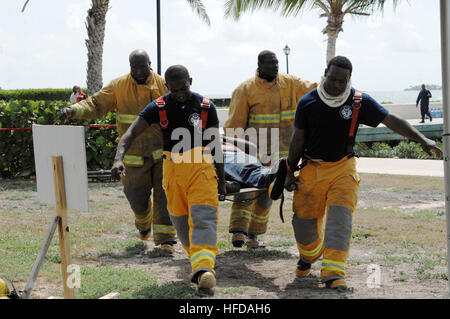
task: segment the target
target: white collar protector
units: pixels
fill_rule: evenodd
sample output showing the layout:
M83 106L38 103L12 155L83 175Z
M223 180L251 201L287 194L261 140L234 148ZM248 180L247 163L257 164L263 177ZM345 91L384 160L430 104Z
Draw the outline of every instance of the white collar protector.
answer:
M351 92L352 86L351 80L349 80L346 88L343 93L338 96L332 96L327 92L326 91L324 87L325 78L323 75L321 81L317 89L317 91L320 98L324 103L330 107L335 108L342 106L347 100L349 97Z

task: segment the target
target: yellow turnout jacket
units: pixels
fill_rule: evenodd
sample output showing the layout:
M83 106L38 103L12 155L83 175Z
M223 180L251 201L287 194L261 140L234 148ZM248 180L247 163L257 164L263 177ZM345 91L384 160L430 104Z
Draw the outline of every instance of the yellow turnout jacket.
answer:
M279 154L273 154L271 149L267 155L277 155L278 158L287 157L290 144L294 129L294 122L295 114L298 102L307 92L317 87L318 83L314 83L304 80L292 75L279 73L276 79L271 82L269 82L259 77L257 71L255 76L246 81L241 84L234 90L230 104L229 117L224 125L225 133L227 128L241 129L254 128L258 130L262 128L267 128L267 145L270 146L271 139L270 128L279 128ZM265 141L258 140L258 145Z
M109 112L115 110L117 111L116 118L117 127L119 138L123 135L139 114L149 103L168 92L166 87L164 78L159 75L152 70L150 75L145 84L139 86L129 73L113 80L105 87L87 99L72 106L75 112L74 118L79 119L97 119L103 117ZM129 166L141 166L144 164L143 157L153 157L155 161L162 157L162 134L158 124L152 124L143 134L136 138L127 152L124 158L124 163Z

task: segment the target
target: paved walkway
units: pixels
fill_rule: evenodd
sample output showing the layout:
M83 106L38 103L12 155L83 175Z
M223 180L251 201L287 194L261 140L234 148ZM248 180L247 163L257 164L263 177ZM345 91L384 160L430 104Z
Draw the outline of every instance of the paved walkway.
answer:
M392 159L370 158L357 158L357 169L359 173L385 174L394 175L406 175L421 176L444 177L444 166L443 161L437 160L427 160L405 159Z

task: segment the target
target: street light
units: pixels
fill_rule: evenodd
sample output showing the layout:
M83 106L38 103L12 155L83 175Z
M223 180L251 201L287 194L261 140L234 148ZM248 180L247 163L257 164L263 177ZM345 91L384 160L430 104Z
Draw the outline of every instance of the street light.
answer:
M283 50L286 56L286 64L287 74L289 74L289 66L288 57L290 53L291 49L289 48L287 44L286 45Z
M161 74L161 17L160 12L161 7L160 0L156 0L157 22L157 71L160 76Z

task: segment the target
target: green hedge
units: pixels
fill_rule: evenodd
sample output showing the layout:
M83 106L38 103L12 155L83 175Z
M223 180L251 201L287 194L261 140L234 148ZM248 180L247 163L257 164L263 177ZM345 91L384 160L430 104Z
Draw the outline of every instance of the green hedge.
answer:
M363 157L390 158L413 159L435 159L434 157L430 157L422 148L420 144L412 141L408 142L404 141L399 142L392 145L385 143L381 142L369 143L357 143L355 146L355 151L358 156ZM443 146L442 141L438 140L436 145L443 150ZM443 159L441 155L441 160Z
M0 128L23 127L31 127L33 123L45 125L61 124L58 118L59 110L70 105L70 102L60 101L51 101L12 100L8 102L4 101L0 101ZM0 176L4 178L23 176L28 176L35 172L32 134L32 130L28 131L0 131ZM117 133L115 128L86 128L86 153L88 170L109 169L111 168L115 154ZM115 113L108 113L103 120L91 121L70 121L66 124L80 125L97 124L115 124Z
M72 93L72 89L22 89L20 90L0 90L0 100L7 100L5 101L14 100L22 100L45 101L68 101ZM87 92L83 89L82 91Z

